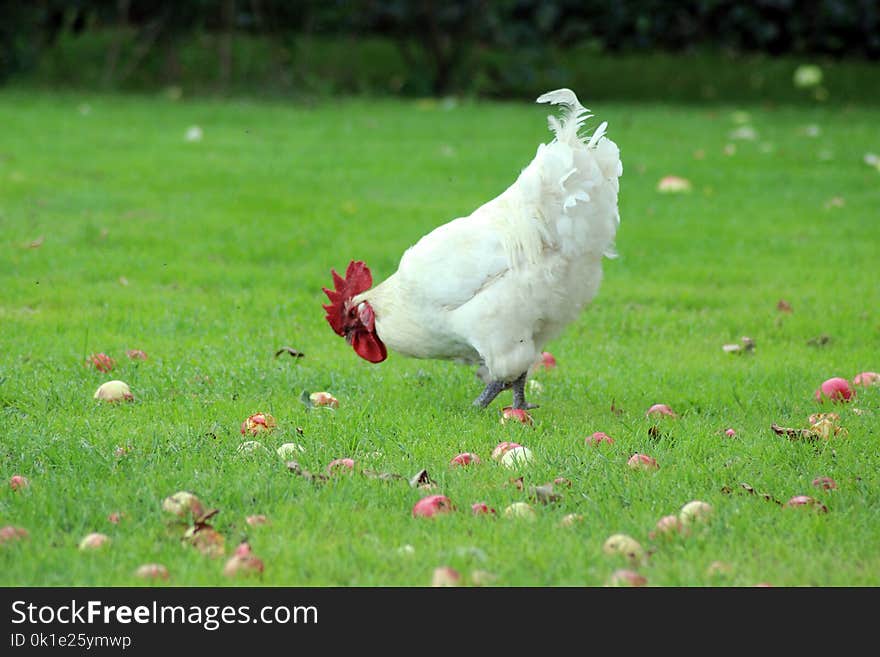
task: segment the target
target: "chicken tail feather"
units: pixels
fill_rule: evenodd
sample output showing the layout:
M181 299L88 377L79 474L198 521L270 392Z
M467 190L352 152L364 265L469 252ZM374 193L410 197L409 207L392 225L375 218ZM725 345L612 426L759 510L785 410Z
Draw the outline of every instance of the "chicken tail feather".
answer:
M547 103L564 106L560 119L552 115L548 117L549 127L555 134L558 141L567 143L571 143L578 138L579 131L586 121L593 116L590 111L581 104L573 91L567 88L562 88L542 94L537 98L536 103ZM601 126L597 133L602 132Z

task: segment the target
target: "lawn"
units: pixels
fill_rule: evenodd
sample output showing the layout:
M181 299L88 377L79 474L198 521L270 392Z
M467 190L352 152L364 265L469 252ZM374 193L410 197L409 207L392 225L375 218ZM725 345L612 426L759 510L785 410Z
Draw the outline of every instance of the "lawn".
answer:
M826 440L793 440L770 431L771 423L802 429L821 407L812 394L826 378L880 370L880 287L878 283L880 171L864 162L866 152L880 153L880 109L860 107L683 106L586 103L608 127L622 154L620 258L606 261L604 284L592 306L551 345L558 367L539 371L533 428L498 421L509 392L483 412L470 405L482 387L471 370L451 363L391 357L379 366L360 360L324 321L322 287L353 258L366 260L378 281L392 273L404 249L438 224L467 213L507 187L548 137L545 107L522 103L348 100L315 104L11 91L0 92L0 326L0 524L25 528L30 538L0 545L0 586L140 586L135 568L161 562L171 574L161 585L424 586L436 567L452 566L471 584L475 570L490 573L499 586L602 586L628 560L602 551L612 533L632 535L650 556L634 566L652 586L880 586L880 386L859 391L855 402L834 408L845 430ZM163 509L163 498L183 489L219 512L208 521L225 539L226 557L245 538L266 566L260 577L229 579L223 563L180 541L188 527ZM687 535L651 538L656 521L692 500L706 501L715 513ZM427 493L406 481L423 467L459 510L437 519L412 518L411 507ZM319 473L336 457L355 458L355 473L315 482L291 472L274 450L286 441L302 444L301 468ZM503 510L529 497L510 480L522 475L525 488L564 477L556 503L534 503L535 520L506 518ZM279 426L256 437L268 450L242 454L240 424L255 412L271 413ZM531 465L510 470L489 458L497 442L522 442L535 454ZM97 386L114 377L130 384L134 402L113 404L92 399ZM340 400L338 410L305 407L302 392L329 391ZM690 193L661 194L656 183L667 174L690 179ZM85 366L88 355L103 351L118 362L110 374ZM637 451L656 458L658 471L633 471L626 462ZM96 551L78 550L81 538L100 531L112 540ZM449 459L463 450L479 454L482 464L452 468ZM667 403L680 417L647 418L644 412L654 403ZM795 495L810 495L826 507L782 507ZM721 347L751 336L753 353L727 353ZM498 510L498 517L472 516L471 503L483 501ZM615 443L592 447L583 440L597 430L611 435ZM810 483L820 475L834 478L837 490L820 490ZM15 491L6 483L15 473L28 477L29 487ZM401 474L403 480L369 478L363 470ZM264 513L270 524L250 527L245 518ZM275 352L286 345L306 354L300 359ZM146 351L145 362L127 358L130 348ZM202 128L200 141L184 138L191 126Z

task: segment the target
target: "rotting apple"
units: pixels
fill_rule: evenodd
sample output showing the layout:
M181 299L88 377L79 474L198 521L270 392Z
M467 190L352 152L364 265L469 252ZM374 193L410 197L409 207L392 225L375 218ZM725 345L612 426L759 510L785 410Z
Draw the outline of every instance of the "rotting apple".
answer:
M262 432L270 432L277 426L277 422L271 414L261 412L252 414L242 422L240 432L244 435L248 435L255 436Z

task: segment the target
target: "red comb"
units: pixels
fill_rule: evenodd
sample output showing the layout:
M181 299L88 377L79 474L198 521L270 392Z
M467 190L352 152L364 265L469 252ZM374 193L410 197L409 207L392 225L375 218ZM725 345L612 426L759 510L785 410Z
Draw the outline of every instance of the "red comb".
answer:
M326 288L322 288L330 300L330 304L322 306L326 312L326 319L336 333L340 336L344 336L344 329L345 303L356 295L369 289L372 285L372 278L370 270L363 261L350 261L344 278L338 275L336 271L331 268L335 290L330 290Z

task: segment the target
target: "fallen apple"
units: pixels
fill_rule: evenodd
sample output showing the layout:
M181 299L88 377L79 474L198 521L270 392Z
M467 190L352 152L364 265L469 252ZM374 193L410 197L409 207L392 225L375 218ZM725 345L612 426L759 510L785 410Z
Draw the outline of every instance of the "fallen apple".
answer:
M255 436L262 432L271 432L277 425L275 418L271 415L267 413L256 413L251 415L242 422L240 432L244 435L248 435Z
M608 586L621 587L621 586L636 587L641 587L647 585L647 578L635 571L627 569L620 569L613 572L608 581Z
M196 495L186 491L179 491L163 500L162 506L163 510L181 518L186 518L190 516L197 518L203 515L205 511L203 504Z
M132 401L134 398L129 386L125 382L118 380L111 380L100 385L94 394L94 399L112 402L123 401Z
M286 461L293 460L298 456L306 451L304 447L296 443L289 442L281 445L276 449L276 452L280 458Z
M492 453L491 458L495 460L500 460L504 453L514 448L522 446L520 444L513 442L509 442L505 441L500 443L494 448Z
M264 561L249 551L243 554L239 554L238 549L235 554L227 560L224 566L223 574L228 577L254 575L258 575L264 573Z
M164 565L156 563L149 563L138 567L135 572L135 576L144 579L163 579L167 580L169 577L169 571Z
M495 509L482 502L478 502L471 505L473 515L483 515L481 514L495 515L496 511Z
M115 524L119 524L127 515L123 512L111 512L107 518L108 522Z
M22 490L23 489L29 487L30 483L26 477L22 475L16 474L11 477L9 481L10 488L14 491Z
M537 515L533 508L526 502L515 502L504 509L504 516L507 518L516 518L530 520L534 520L537 516Z
M454 505L448 497L439 494L425 497L419 500L412 509L412 513L413 517L433 517L437 515L448 513L454 510Z
M334 408L338 408L339 404L338 400L328 392L322 391L309 394L309 398L313 406Z
M655 459L647 454L635 453L628 459L627 464L630 469L648 471L659 469L659 465Z
M258 526L269 524L269 520L265 515L261 514L256 514L254 515L250 515L246 517L246 522L248 525L253 527Z
M134 360L146 361L148 358L147 354L143 351L138 349L131 349L126 351L126 355L129 359Z
M711 577L718 576L726 576L733 573L733 567L728 563L720 561L712 561L707 568L706 574Z
M96 353L88 356L86 363L87 366L91 366L101 372L109 372L115 367L116 361L105 353Z
M327 473L332 475L340 473L350 473L354 470L355 462L352 458L338 458L331 461L326 467Z
M98 532L88 533L80 542L79 545L79 550L92 550L100 548L106 545L110 542L110 538L106 535Z
M0 528L0 545L29 538L29 534L26 529L19 527L9 525Z
M668 175L662 178L661 178L657 185L657 191L664 193L677 193L690 192L692 188L691 182L684 178L673 175Z
M679 517L675 515L666 515L658 520L653 531L649 532L649 538L653 539L658 537L669 538L678 534L684 533L685 528L683 527Z
M465 466L471 464L478 464L481 462L479 456L474 453L460 453L451 460L450 464L453 466Z
M624 534L615 534L606 539L603 545L603 553L610 555L621 555L625 557L634 564L641 563L646 555L640 543L628 535Z
M268 453L268 449L259 441L250 440L242 442L237 449L237 453L252 455L263 454Z
M732 428L728 428L724 430L724 435L731 438L736 436L736 431Z
M541 362L544 368L549 370L555 368L557 364L556 358L550 352L544 351L541 354Z
M431 587L449 587L458 586L461 581L461 576L457 570L447 566L435 568L433 573Z
M584 521L584 516L580 514L573 513L569 513L563 517L560 521L560 525L563 526L568 527Z
M824 381L814 394L816 400L823 403L826 399L835 402L848 402L855 394L849 383L846 379L839 377L834 377Z
M825 490L832 490L838 488L837 484L833 478L825 476L820 477L816 477L812 482L812 486Z
M880 373L874 372L863 372L855 376L853 383L860 386L873 386L880 385Z
M533 419L527 411L511 407L506 407L502 409L502 415L500 420L501 424L506 424L509 422L516 422L530 427L533 423Z
M814 498L804 495L798 495L793 497L784 505L786 508L809 507L815 507L816 510L821 513L827 513L828 509L825 505Z
M213 558L217 558L223 556L225 549L225 537L212 527L205 524L196 524L187 529L182 540L183 544L188 544L195 548L202 554Z
M505 452L501 458L501 464L509 468L514 468L527 465L533 461L533 454L529 448L522 446L517 446Z
M676 413L666 404L652 404L646 412L646 417L649 417L653 415L662 416L666 416L674 418L678 417Z
M685 504L679 512L679 518L682 524L686 526L699 522L705 523L709 521L713 513L713 507L704 501L694 500Z
M498 576L488 571L477 569L479 570L473 570L470 574L470 581L473 586L487 586L493 584L498 578Z
M585 444L592 446L598 446L604 443L609 444L609 445L614 444L614 440L610 436L603 432L594 432L593 434L585 438Z

